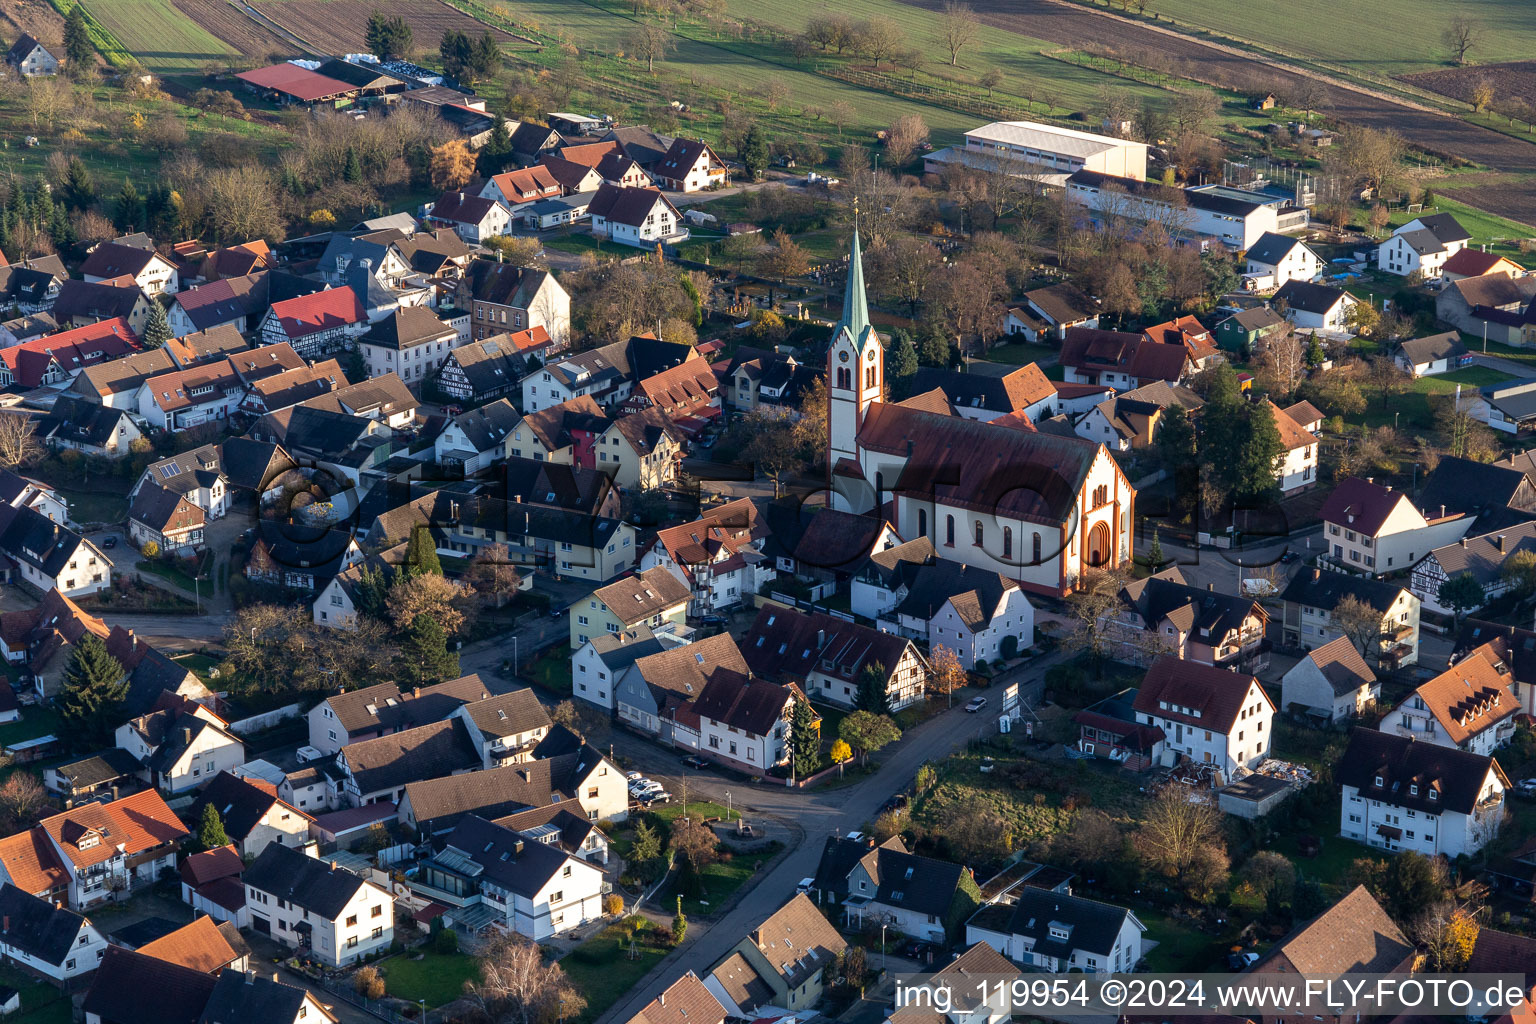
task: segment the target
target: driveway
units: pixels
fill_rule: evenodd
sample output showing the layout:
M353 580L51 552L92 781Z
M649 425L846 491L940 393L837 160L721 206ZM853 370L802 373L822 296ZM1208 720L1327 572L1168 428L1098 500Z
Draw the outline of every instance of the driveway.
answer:
M769 815L797 825L804 837L745 892L731 909L714 921L691 920L685 941L593 1024L615 1024L628 1020L679 976L690 970L702 977L729 947L786 901L801 879L815 874L826 838L857 830L875 818L887 798L908 788L920 763L938 761L966 743L996 730L995 716L966 714L962 707L970 692L956 693L954 707L917 726L880 754L881 767L870 777L840 788L797 791L767 782L741 782L711 770L685 771L669 749L615 729L612 744L614 753L649 774L681 800L685 773L689 800L709 799L725 806L729 790L731 804L749 818ZM1038 659L1020 673L1025 684L1043 676L1046 670L1067 656L1057 652ZM986 693L995 700L1001 700L996 684ZM645 767L657 765L654 775Z

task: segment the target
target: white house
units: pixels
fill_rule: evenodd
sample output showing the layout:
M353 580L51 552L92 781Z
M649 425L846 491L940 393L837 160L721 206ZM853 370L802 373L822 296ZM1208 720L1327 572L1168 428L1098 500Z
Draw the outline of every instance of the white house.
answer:
M1358 304L1358 300L1344 290L1330 286L1293 279L1282 286L1273 298L1274 307L1299 330L1318 330L1345 331L1349 310Z
M509 458L515 429L523 420L516 408L504 397L487 405L462 413L451 420L434 441L434 457L438 465L446 469L459 470L467 478Z
M1321 271L1324 262L1300 239L1273 232L1264 232L1244 254L1245 268L1244 276L1252 281L1252 288L1263 291L1277 289L1292 281L1311 282Z
M1276 463L1275 476L1282 494L1289 496L1311 488L1317 483L1319 456L1321 445L1319 438L1295 419L1288 410L1282 409L1269 402L1269 406L1284 449L1284 454Z
M356 342L369 379L381 377L393 372L408 384L420 386L435 374L456 344L457 331L426 306L408 306L399 308L373 324Z
M144 765L151 783L172 796L199 788L221 772L234 769L246 760L244 743L227 728L229 724L205 706L165 691L150 713L131 719L116 729L115 744L133 755Z
M1472 358L1456 330L1421 338L1409 339L1401 342L1394 357L1398 366L1416 378L1446 373L1471 364Z
M1392 236L1378 246L1377 264L1380 271L1404 276L1420 271L1426 279L1438 278L1447 260L1467 246L1471 236L1450 213L1442 213L1418 217L1397 228Z
M195 913L206 915L217 922L228 921L243 929L250 926L244 886L240 880L246 864L232 844L190 855L183 860L179 868L182 901L188 904Z
M312 844L299 851L273 842L246 869L242 877L253 930L333 967L342 967L389 947L394 937L394 897L384 888L318 858L317 848Z
M846 897L843 901L849 925L860 928L870 922L889 926L892 931L925 941L943 941L947 923L954 910L961 880L968 870L959 864L909 853L898 835L853 860L851 865L840 864L845 875L837 884ZM818 867L817 882L836 871L828 862L839 854L838 843L828 842Z
M57 75L63 62L29 34L23 33L6 53L5 63L13 67L20 76L25 77L48 76Z
M689 709L698 718L699 752L715 760L747 772L760 772L788 761L792 739L791 717L799 691L794 685L784 686L761 679L753 679L731 671L713 672Z
M43 975L62 985L93 971L104 956L108 944L104 936L89 919L6 882L0 886L0 955L30 972Z
M546 826L519 833L472 814L461 819L435 857L421 864L412 888L425 897L446 904L445 922L472 938L493 929L539 941L558 936L602 916L603 874L599 867L567 854L558 848L559 829Z
M688 638L669 632L654 632L646 625L629 630L595 635L577 648L571 657L573 696L611 711L616 710L616 693L619 682L629 668L638 659L689 643Z
M742 604L758 593L761 587L778 576L772 562L762 551L762 540L766 535L766 525L758 521L757 509L749 499L738 499L710 510L697 521L659 530L656 542L639 560L641 569L664 568L681 580L689 595L688 610L699 616Z
M753 674L797 685L810 697L851 708L855 703L864 668L878 665L885 670L885 700L892 711L899 710L923 697L930 672L929 662L908 639L849 622L820 611L807 613L766 603L742 641L741 650Z
M1442 855L1452 859L1464 854L1473 854L1497 836L1506 810L1504 803L1509 781L1496 761L1488 757L1384 732L1356 728L1336 772L1342 795L1340 835L1389 852L1412 850L1431 857Z
M1254 676L1166 656L1158 658L1148 670L1133 703L1137 723L1161 728L1166 738L1162 754L1167 765L1183 760L1213 765L1229 780L1238 767L1253 768L1270 754L1274 705Z
M1333 609L1348 596L1376 610L1381 616L1380 642L1376 650L1370 651L1371 661L1390 667L1401 667L1417 663L1421 601L1408 587L1350 573L1314 569L1296 574L1283 593L1283 640L1286 645L1310 650L1328 643L1343 634L1333 620Z
M649 172L662 188L685 193L695 192L729 183L729 172L725 162L701 139L676 138L669 149Z
M966 943L984 942L1014 962L1053 973L1080 972L1090 974L1131 973L1142 956L1143 933L1147 930L1132 911L1113 905L1037 887L1020 886L1015 903L995 903L982 907L966 924Z
M653 248L657 243L676 244L685 241L690 233L683 225L679 211L661 191L651 188L613 185L606 183L597 190L588 208L593 236L641 248Z
M1458 749L1487 757L1514 737L1516 718L1522 709L1507 661L1487 643L1461 658L1436 677L1423 684L1384 717L1379 725L1380 731L1426 743Z
M493 236L505 234L513 218L507 207L494 199L460 191L444 193L438 200L424 207L423 220L431 225L450 228L464 241L470 243L481 243Z
M451 716L462 724L481 754L483 767L490 768L530 760L534 747L550 732L551 720L531 689L524 687L507 693L494 695L460 706Z
M246 778L227 770L219 773L205 786L192 810L191 820L200 821L205 807L212 806L219 817L226 835L243 858L253 861L271 842L298 849L308 840L312 817L278 796L274 785L255 779Z
M1461 539L1471 525L1474 517L1429 510L1420 511L1406 495L1388 485L1378 485L1371 479L1349 478L1337 483L1319 513L1324 525L1325 556L1336 566L1376 576L1411 568L1434 549Z
M176 293L179 289L179 274L176 266L151 248L146 249L110 241L101 243L91 250L81 268L82 279L89 283L112 281L125 277L131 279L147 296Z
M1341 721L1360 715L1379 699L1380 685L1352 638L1341 635L1313 649L1282 677L1282 709L1301 707L1311 714L1332 722Z
M56 590L73 599L110 589L113 563L95 544L31 507L18 507L0 505L0 551L9 556L16 566L10 570L13 581L17 577L42 591Z
M622 578L595 591L586 598L575 602L569 608L570 643L573 649L578 649L590 639L605 634L614 634L643 627L660 632L686 632L686 613L690 598L688 584L663 567L652 567Z

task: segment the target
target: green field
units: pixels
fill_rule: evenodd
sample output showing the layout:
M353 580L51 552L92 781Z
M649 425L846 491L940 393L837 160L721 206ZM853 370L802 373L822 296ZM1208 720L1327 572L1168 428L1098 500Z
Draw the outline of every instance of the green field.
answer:
M1391 75L1450 66L1450 57L1440 37L1448 19L1462 12L1479 20L1483 27L1481 41L1468 55L1479 63L1527 59L1536 44L1536 26L1528 0L1484 0L1437 3L1426 0L1353 0L1345 6L1329 0L1293 0L1289 3L1266 5L1237 4L1227 0L1158 0L1148 8L1184 27L1203 28L1238 41L1253 43L1280 53L1318 59L1367 73ZM1340 18L1347 19L1347 30L1341 30Z
M1536 266L1536 254L1522 253L1518 245L1519 240L1533 237L1533 227L1485 212L1444 196L1437 195L1431 207L1422 213L1451 213L1471 236L1471 245L1487 245L1488 251L1504 256L1526 267ZM1423 214L1399 211L1393 214L1390 223L1393 228L1405 223ZM1454 188L1456 179L1452 176L1435 182L1434 187Z
M233 48L203 29L181 12L168 0L86 0L86 7L93 17L148 69L159 74L189 71L208 61L220 60L236 54Z

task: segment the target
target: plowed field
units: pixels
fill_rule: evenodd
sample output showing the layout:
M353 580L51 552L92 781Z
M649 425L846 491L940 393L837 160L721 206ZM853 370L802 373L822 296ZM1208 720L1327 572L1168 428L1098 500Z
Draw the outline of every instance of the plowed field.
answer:
M281 59L294 56L293 46L252 19L224 0L171 0L175 7L184 15L206 31L227 43L244 57L264 62L270 57Z
M415 47L434 51L444 32L454 29L476 38L490 27L438 0L393 0L382 6L375 0L251 0L252 6L274 22L322 51L337 54L366 50L364 35L367 19L373 10L382 9L392 16L402 17L413 32ZM512 39L506 33L491 29L503 41Z

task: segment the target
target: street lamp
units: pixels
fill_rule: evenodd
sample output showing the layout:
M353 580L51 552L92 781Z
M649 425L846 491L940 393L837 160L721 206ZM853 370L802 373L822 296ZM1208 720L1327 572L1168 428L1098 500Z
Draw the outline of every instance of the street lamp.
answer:
M732 795L730 791L726 791L725 794L728 804L728 809L727 822L731 821L733 817L732 804Z
M882 969L886 968L888 964L888 951L886 945L886 935L887 923L882 923L881 928Z
M514 647L513 664L513 676L517 676L519 658L518 649L518 637L514 634L511 638Z

